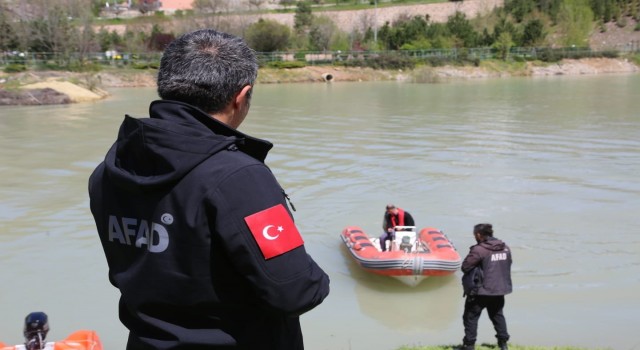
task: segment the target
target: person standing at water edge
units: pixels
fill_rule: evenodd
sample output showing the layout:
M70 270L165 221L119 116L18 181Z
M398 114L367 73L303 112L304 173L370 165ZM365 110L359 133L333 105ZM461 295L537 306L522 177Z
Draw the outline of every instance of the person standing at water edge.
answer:
M283 350L304 348L299 316L320 304L329 293L329 278L308 254L287 205L288 197L264 161L273 144L236 131L249 111L251 96L258 69L255 53L239 38L209 28L185 34L171 43L164 52L158 75L158 92L162 100L152 102L149 109L150 117L138 119L126 116L120 128L117 140L89 179L90 205L109 268L109 281L121 291L119 319L130 330L126 350L165 349L250 349Z
M410 213L402 209L397 207L393 204L388 204L384 215L383 220L382 226L384 231L380 238L380 245L383 252L386 251L386 241L389 240L393 241L395 237L396 226L415 226L414 220Z
M477 244L471 247L469 253L462 262L461 268L463 273L471 273L474 268L481 269L482 279L477 286L476 290L466 295L463 320L465 335L463 339L463 350L475 350L478 321L482 312L486 308L490 319L493 324L500 350L508 350L507 342L510 337L507 330L506 320L503 314L503 309L505 302L504 296L512 292L511 270L512 260L511 251L506 243L494 237L492 225L487 223L475 225L473 234Z

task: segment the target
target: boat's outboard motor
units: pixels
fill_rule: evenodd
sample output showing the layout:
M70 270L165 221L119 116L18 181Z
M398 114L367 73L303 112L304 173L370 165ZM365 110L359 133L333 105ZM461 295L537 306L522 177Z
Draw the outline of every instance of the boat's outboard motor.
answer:
M46 344L44 341L49 330L48 317L44 312L31 312L25 319L24 332L23 332L25 339L25 346L27 350L43 350Z

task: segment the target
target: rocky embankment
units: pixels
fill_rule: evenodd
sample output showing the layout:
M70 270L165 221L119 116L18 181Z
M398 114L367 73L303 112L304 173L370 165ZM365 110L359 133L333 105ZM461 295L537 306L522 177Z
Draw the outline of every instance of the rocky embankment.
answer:
M0 89L0 105L40 105L63 104L71 103L71 98L67 95L50 88L42 88L44 89L9 91Z
M41 76L30 72L28 78L21 74L0 76L0 105L42 105L63 104L96 101L104 98L109 95L106 91L94 86L90 87L77 83L73 83L69 80L76 81L76 75L71 73L60 73L55 77L49 77L50 73L43 72ZM4 87L9 83L11 88Z

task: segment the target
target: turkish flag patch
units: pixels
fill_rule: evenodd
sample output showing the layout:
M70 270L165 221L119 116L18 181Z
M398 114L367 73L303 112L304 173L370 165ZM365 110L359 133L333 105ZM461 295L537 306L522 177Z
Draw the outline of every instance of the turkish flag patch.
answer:
M292 219L288 212L282 204L279 204L248 216L244 218L262 253L266 260L285 253L304 244L303 240Z

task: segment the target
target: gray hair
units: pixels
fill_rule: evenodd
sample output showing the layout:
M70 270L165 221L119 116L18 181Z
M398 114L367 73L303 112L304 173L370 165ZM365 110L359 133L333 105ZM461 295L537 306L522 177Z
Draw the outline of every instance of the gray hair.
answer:
M208 113L216 113L221 111L245 85L253 85L257 77L258 66L255 53L241 38L211 29L202 29L182 35L167 46L162 57L157 80L157 90L160 97L164 100L174 100L190 104L199 108Z

